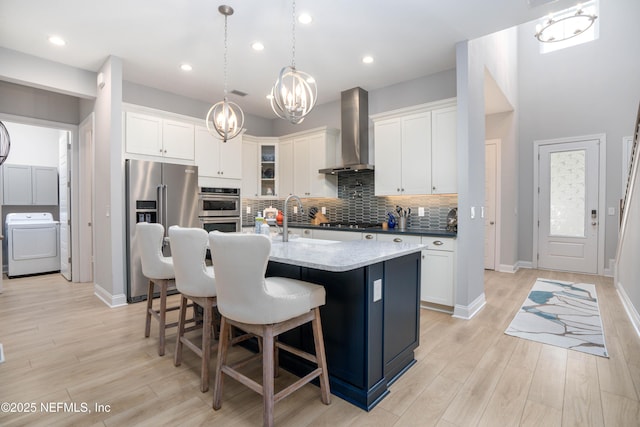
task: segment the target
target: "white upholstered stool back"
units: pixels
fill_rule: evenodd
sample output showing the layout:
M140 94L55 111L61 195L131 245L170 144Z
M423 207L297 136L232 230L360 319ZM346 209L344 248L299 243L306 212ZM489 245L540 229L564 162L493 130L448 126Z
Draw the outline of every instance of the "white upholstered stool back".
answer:
M136 224L136 238L141 260L143 274L150 279L172 279L175 277L172 257L165 257L162 252L162 246L164 235L164 228L161 224L141 222Z
M199 297L212 297L216 296L216 291L213 266L206 266L205 258L208 242L207 232L203 229L199 228L184 228L172 225L169 229L170 242L175 272L176 286L179 292L192 296Z

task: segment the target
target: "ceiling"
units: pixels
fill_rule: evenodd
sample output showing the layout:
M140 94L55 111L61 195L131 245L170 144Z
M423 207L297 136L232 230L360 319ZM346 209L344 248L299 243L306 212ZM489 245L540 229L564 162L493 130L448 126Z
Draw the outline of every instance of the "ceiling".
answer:
M248 113L267 118L274 117L266 98L281 68L292 63L292 0L0 0L0 46L94 72L112 55L122 58L124 80L211 103L221 100L223 93L224 18L217 10L219 5L228 4L236 10L228 19L228 89L247 93L246 97L228 96ZM472 39L536 19L546 14L573 5L569 0L406 0L394 2L375 0L296 0L297 13L308 12L314 20L308 25L296 23L296 67L314 76L318 86L318 105L337 100L342 90L359 86L369 91L455 67L455 43ZM53 34L63 37L67 43L64 47L55 47L46 40ZM266 47L261 53L251 49L252 42L260 40ZM374 56L373 64L363 64L360 59L365 55ZM180 71L180 65L185 62L194 66L191 72Z

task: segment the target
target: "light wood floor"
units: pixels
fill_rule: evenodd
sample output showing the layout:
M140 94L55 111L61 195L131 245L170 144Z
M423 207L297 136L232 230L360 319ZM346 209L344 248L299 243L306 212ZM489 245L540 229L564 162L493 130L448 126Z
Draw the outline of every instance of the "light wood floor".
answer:
M275 406L276 424L280 426L530 426L640 426L640 340L627 318L610 279L606 278L535 270L521 270L515 274L486 272L486 307L471 321L458 320L440 312L421 311L421 343L416 352L417 363L391 387L391 393L369 414L332 395L331 406L322 405L318 388L309 384ZM0 413L0 425L70 425L87 426L176 425L261 426L261 397L230 379L226 381L221 411L212 411L212 391L200 393L198 359L189 351L185 351L185 361L179 369L172 365L175 332L169 332L166 356L157 356L157 322L149 339L144 338L144 303L111 309L94 297L92 285L68 283L57 275L4 280L4 293L0 295L0 342L4 347L6 362L0 365L0 402L36 403L36 414ZM596 284L610 359L602 358L507 336L503 333L538 276ZM40 403L49 403L54 410L57 402L75 403L80 412L86 403L91 413L58 412L42 413ZM284 371L277 382L281 385L291 377ZM102 411L95 411L95 405L110 405ZM236 348L234 356L242 356L244 349ZM259 374L259 365L251 368Z

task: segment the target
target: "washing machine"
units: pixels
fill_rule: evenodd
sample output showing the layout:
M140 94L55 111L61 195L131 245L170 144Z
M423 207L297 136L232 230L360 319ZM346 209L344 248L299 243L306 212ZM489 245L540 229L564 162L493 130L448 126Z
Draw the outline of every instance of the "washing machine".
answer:
M58 271L60 270L60 261L59 222L54 220L51 213L11 213L6 215L5 228L5 237L7 241L7 247L8 277Z

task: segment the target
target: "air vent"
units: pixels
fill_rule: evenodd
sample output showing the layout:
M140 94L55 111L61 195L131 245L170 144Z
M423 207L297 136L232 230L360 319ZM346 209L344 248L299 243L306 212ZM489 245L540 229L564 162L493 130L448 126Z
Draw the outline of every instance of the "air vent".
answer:
M238 96L243 97L247 96L247 93L237 90L233 90L232 89L231 94Z

